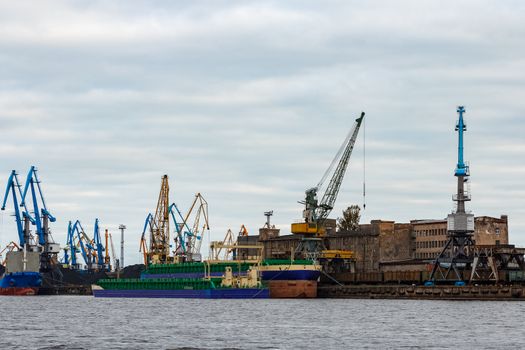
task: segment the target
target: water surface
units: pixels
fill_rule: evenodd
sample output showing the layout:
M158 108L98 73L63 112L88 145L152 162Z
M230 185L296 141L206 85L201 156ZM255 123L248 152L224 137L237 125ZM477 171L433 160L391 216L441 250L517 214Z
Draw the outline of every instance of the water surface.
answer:
M3 349L192 349L441 349L515 349L524 348L522 318L525 308L525 302L424 301L390 300L343 300L327 299L305 300L213 300L191 299L96 299L92 297L66 296L40 296L36 297L1 297L0 336Z

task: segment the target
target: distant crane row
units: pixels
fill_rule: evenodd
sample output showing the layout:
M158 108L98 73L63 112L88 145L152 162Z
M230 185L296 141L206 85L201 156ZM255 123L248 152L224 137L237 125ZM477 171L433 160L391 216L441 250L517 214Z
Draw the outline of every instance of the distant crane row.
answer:
M118 262L116 258L111 234L106 229L105 236L105 245L102 244L101 240L99 224L99 218L95 219L93 237L91 239L87 234L79 220L73 222L69 220L66 244L64 251L64 256L63 263L70 268L77 270L83 269L82 264L80 264L77 255L79 252L84 262L84 265L87 270L106 271L110 271L114 268L117 268ZM110 257L108 244L110 240L111 244L111 258ZM110 263L113 258L113 265Z
M149 213L146 218L140 240L139 251L143 254L144 265L176 262L193 261L201 261L202 258L200 252L202 241L205 234L209 233L208 204L201 194L197 193L186 215L183 215L180 209L175 203L169 204L169 192L168 175L163 175L162 181L155 215ZM173 242L171 242L170 235L170 217L174 226Z

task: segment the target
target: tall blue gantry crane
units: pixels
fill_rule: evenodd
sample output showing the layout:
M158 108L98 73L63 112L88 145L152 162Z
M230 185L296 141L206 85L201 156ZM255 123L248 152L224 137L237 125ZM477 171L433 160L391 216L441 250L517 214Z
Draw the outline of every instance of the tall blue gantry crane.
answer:
M50 271L57 261L57 255L60 249L60 245L55 243L50 235L49 222L56 222L55 217L51 214L47 208L37 174L37 168L32 166L27 176L23 191L16 172L13 170L9 178L3 202L1 209L4 210L10 193L14 204L15 218L19 239L20 247L28 251L40 252L40 272ZM26 197L29 192L33 208L33 217L27 208L27 202ZM36 226L36 242L33 242L30 230L31 225Z
M458 133L458 159L454 175L457 179L457 193L452 197L456 204L456 210L447 216L447 234L448 238L441 252L434 262L430 277L427 284L431 285L435 282L454 282L458 285L464 284L462 271L471 269L473 261L473 254L472 250L474 243L472 237L475 229L474 224L474 215L465 211L465 203L471 200L470 193L465 187L468 182L470 174L469 166L464 160L464 132L468 131L464 118L465 109L462 105L456 109L459 116L455 129Z
M103 269L105 264L103 252L105 251L105 249L102 243L100 235L99 224L99 220L100 219L96 218L94 226L94 236L93 241L94 247L96 250L96 259L97 269Z
M38 245L42 248L40 264L40 268L42 272L51 271L51 270L57 261L57 255L60 250L60 245L54 242L50 234L49 222L55 222L56 218L51 214L47 207L39 181L36 167L32 166L28 174L22 195L21 205L25 206L27 193L30 192L33 208L36 231L38 241Z
M4 197L2 204L1 211L5 210L10 193L11 195L14 209L14 213L18 236L21 249L31 250L32 245L30 239L30 224L35 224L35 220L30 215L25 204L21 204L22 192L20 183L18 179L18 175L15 170L12 170L8 180Z

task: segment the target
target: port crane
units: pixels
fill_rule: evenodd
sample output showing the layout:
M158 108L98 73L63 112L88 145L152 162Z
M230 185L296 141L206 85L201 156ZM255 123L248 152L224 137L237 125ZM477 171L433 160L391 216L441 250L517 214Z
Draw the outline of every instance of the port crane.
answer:
M113 259L114 264L113 266L116 266L115 256L113 242L111 235L108 230L109 229L105 229L105 245L104 249L105 253L104 258L104 266L107 271L111 271L112 267L111 260ZM109 249L110 251L109 245L109 241L111 241L111 256L110 258Z
M180 211L174 202L169 207L169 213L174 222L176 234L174 238L175 246L174 255L182 259L186 258L187 249L186 246L186 237L192 233L189 227L183 223L184 219ZM143 260L146 267L149 263L149 253L148 244L146 236L147 232L152 230L153 215L149 213L146 218L141 236L139 247L139 252L143 254ZM176 212L180 219L176 219ZM183 231L183 226L187 229Z
M184 218L181 212L175 203L172 203L169 208L169 212L173 220L176 232L176 236L174 237L175 245L175 249L174 254L178 257L185 257L187 253L187 247L186 243L189 236L192 235L191 229L188 227L187 223L184 222Z
M111 232L110 234L109 232L109 238L111 250L111 259L113 260L113 264L114 270L120 270L120 262L116 257L114 245ZM111 264L109 259L108 257L109 262L108 263L108 271L111 271ZM106 244L106 250L108 250L107 243Z
M170 215L168 175L163 175L156 209L154 214L148 212L144 225L140 240L139 251L143 256L144 263L147 267L150 264L161 264L173 262L173 258L170 254L170 236L169 221ZM149 232L149 243L146 236Z
M67 247L64 254L64 263L75 269L80 269L81 265L77 263L77 254L80 252L86 266L87 270L94 270L109 269L109 265L106 266L103 253L106 249L101 244L99 229L99 220L95 219L94 234L93 238L89 238L79 220L77 220L73 225L70 220L68 227Z
M64 248L64 256L63 263L68 266L74 269L80 269L80 265L77 262L77 255L80 250L79 248L79 244L75 238L72 221L69 221L68 226L66 242L66 246Z
M141 236L139 248L139 252L143 254L143 257L144 265L147 266L149 265L149 255L148 246L146 238L146 232L148 229L148 227L151 231L152 219L153 221L153 214L149 213L146 218Z
M305 199L299 203L304 204L303 217L304 221L301 223L292 223L291 228L291 233L303 236L295 253L300 254L305 258L317 259L325 248L321 238L326 235L325 222L334 206L358 135L365 114L363 111L358 119L356 119L352 129L347 136L330 165L317 185L305 191ZM331 173L331 178L319 201L318 198L323 187Z
M148 251L148 260L153 263L167 263L172 261L172 257L170 255L170 243L169 220L169 191L168 176L165 174L162 178L161 187L157 203L156 210L151 220L150 226L150 237Z
M220 241L215 241L211 242L210 246L211 254L211 258L214 260L228 260L230 253L234 252L233 260L235 260L235 251L233 247L236 246L236 242L234 239L232 230L229 228L222 242ZM221 259L221 254L224 248L224 253Z
M458 285L464 285L464 279L463 272L470 269L474 264L473 274L478 263L477 258L474 258L473 253L474 243L473 236L475 229L475 221L474 214L466 211L465 204L471 200L469 188L470 166L464 161L464 134L467 130L467 128L464 117L465 110L464 106L458 106L457 111L459 115L455 129L458 133L458 152L457 163L454 175L457 179L457 194L453 195L453 200L456 204L455 212L448 215L447 220L447 239L440 253L435 260L430 274L429 281L425 284L432 285L435 283L447 283L454 282ZM475 276L471 275L471 279Z
M103 251L104 253L105 249L101 241L99 223L99 219L97 218L95 219L94 230L93 243L96 253L96 262L98 270L103 268L105 263L104 258Z
M25 203L21 204L22 192L20 183L18 179L18 173L13 169L8 180L1 210L5 210L10 193L11 194L14 210L15 219L19 241L19 249L31 250L31 246L34 246L31 241L30 230L30 225L35 224L35 220L30 215Z
M161 188L158 199L155 214L149 213L146 218L141 236L139 250L144 256L144 265L172 263L175 259L185 261L201 261L200 251L203 235L209 230L208 211L208 206L206 201L200 193L197 193L191 206L186 215L183 215L175 203L169 205L169 193L168 176L164 175L162 178ZM174 255L170 255L170 216L175 226L175 238L174 236L175 248ZM149 231L149 245L146 235Z
M238 234L238 237L242 237L250 235L249 234L249 233L247 229L243 223Z
M92 270L93 260L93 247L82 226L79 220L76 220L71 228L70 239L71 252L71 266L75 268L81 266L77 264L76 252L80 251L83 259L88 270Z
M30 193L33 209L34 216L31 221L36 227L37 242L40 250L40 272L50 272L57 261L57 255L60 250L60 245L53 241L49 227L49 222L55 222L56 218L51 214L46 205L39 179L38 178L36 166L31 166L30 170L27 176L24 188L21 195L21 201L20 206L26 208L26 195ZM25 241L29 235L27 229ZM17 217L17 224L19 221L19 217Z
M205 233L209 232L208 203L200 193L196 193L194 200L182 223L182 227L190 228L189 232L185 233L186 238L187 260L192 261L200 261L201 257L200 253L202 241ZM187 223L192 222L191 226Z

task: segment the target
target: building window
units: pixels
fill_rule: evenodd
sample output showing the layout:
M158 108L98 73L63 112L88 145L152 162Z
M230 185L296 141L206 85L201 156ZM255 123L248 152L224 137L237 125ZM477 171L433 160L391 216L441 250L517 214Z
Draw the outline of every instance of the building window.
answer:
M500 245L500 240L496 240L495 243L496 245Z
M499 235L500 234L500 230L501 229L497 228L495 230L496 235Z

